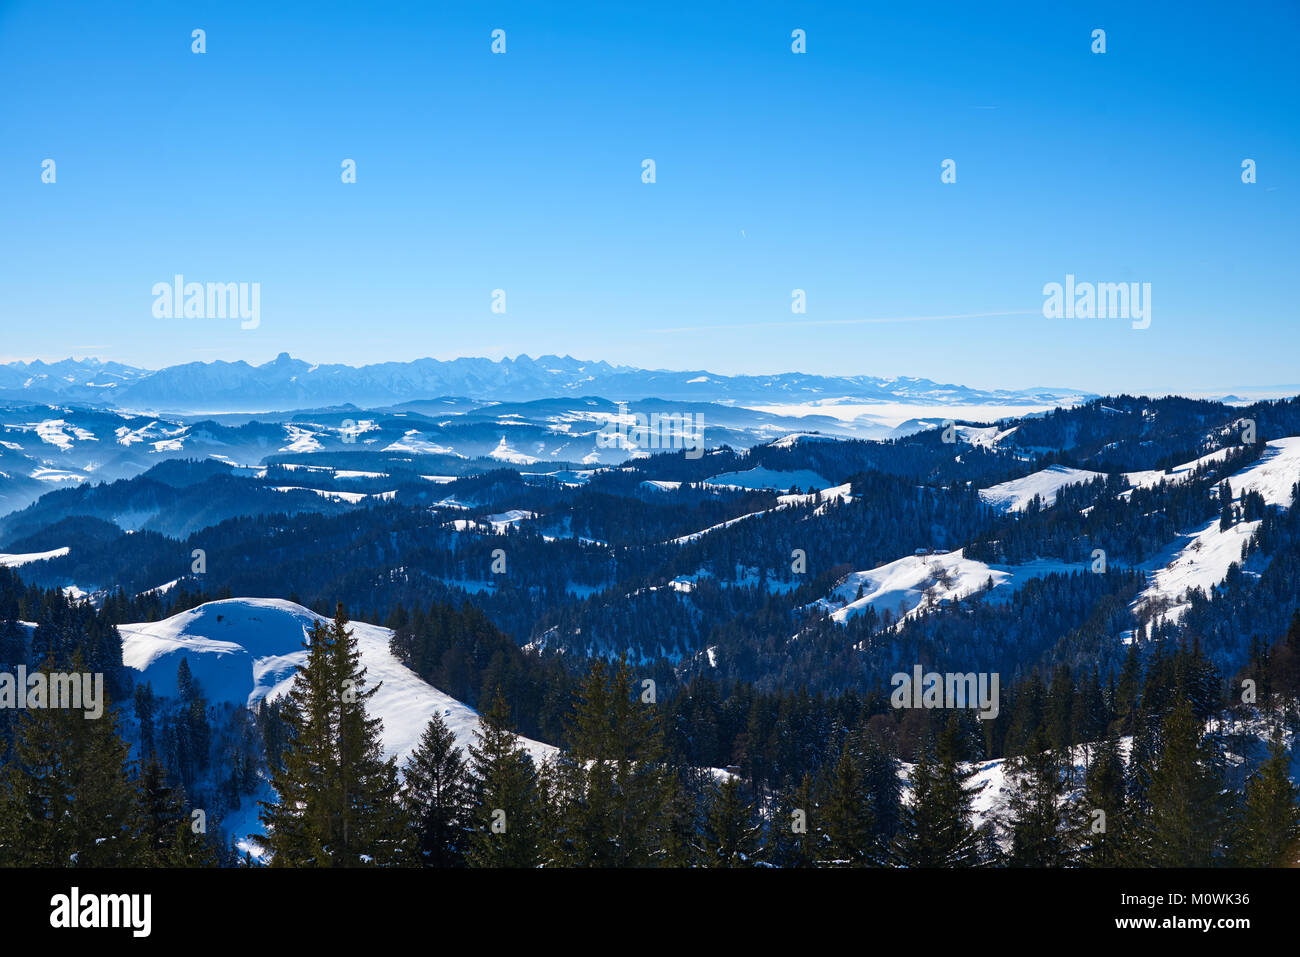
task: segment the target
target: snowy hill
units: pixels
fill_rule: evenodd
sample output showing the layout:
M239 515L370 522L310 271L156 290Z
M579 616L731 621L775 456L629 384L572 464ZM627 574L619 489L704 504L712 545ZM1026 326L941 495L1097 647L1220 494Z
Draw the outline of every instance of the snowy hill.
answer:
M8 554L0 554L0 567L16 567L38 561L43 561L63 556L70 550L66 547L36 553Z
M1020 565L994 565L964 557L963 549L951 552L909 556L870 570L852 573L826 597L809 606L825 609L836 622L844 622L870 607L883 614L887 611L900 619L922 608L933 608L946 602L956 601L975 593L992 581L995 590L1008 586L1013 590L1029 579L1057 572L1077 571L1079 567L1052 560L1041 560Z
M1232 563L1241 561L1242 548L1259 525L1259 521L1239 522L1224 530L1220 530L1218 518L1205 525L1184 534L1172 549L1157 559L1151 583L1139 598L1136 607L1153 609L1156 619L1179 620L1188 606L1183 599L1189 589L1198 588L1212 595L1214 587L1224 580ZM1232 476L1230 482L1236 502L1247 492L1258 492L1269 506L1289 509L1292 505L1292 488L1300 479L1300 436L1268 441L1266 451L1258 461Z
M1085 483L1104 476L1100 473L1058 465L1054 465L1020 478L989 487L980 491L980 499L995 507L1008 512L1023 511L1036 494L1044 507L1052 505L1061 488L1071 485Z
M720 474L707 479L704 484L718 486L752 489L770 489L782 491L795 487L802 488L812 488L819 491L828 488L833 484L818 474L809 470L787 471L777 471L764 468L755 468L750 470Z
M159 622L121 625L124 664L140 672L140 680L151 682L155 693L176 695L176 671L184 658L210 702L223 701L250 706L263 699L273 700L288 691L295 672L307 655L303 644L313 623L328 621L304 607L285 600L244 598L211 602ZM468 748L478 724L478 712L423 681L388 651L392 630L355 621L348 626L354 632L370 686L382 683L368 706L384 722L382 738L386 757L396 755L400 766L414 749L432 714L441 714L463 750ZM556 750L549 745L523 738L520 743L540 762Z

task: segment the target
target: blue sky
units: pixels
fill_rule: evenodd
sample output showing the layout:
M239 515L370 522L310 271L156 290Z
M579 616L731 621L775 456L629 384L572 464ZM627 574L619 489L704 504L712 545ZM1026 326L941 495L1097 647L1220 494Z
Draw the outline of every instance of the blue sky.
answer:
M1300 8L1295 4L1051 4L559 3L70 3L0 1L0 360L93 355L151 367L198 359L267 360L282 351L320 363L555 353L649 367L919 376L983 387L1070 386L1106 391L1225 390L1296 382L1300 339L1295 283L1300 215ZM155 319L151 287L179 272L188 280L261 283L261 325L249 331L226 319ZM1122 319L1044 319L1042 286L1070 273L1082 281L1152 283L1152 325L1139 331ZM357 184L340 183L342 159L357 161ZM490 53L492 29L506 29L507 53ZM1258 183L1241 183L1242 159L1258 162ZM790 312L792 289L806 290L807 314ZM1106 29L1107 53L1090 52L1092 29ZM941 161L957 161L957 183L940 183ZM807 31L807 54L790 52L794 28ZM191 53L192 29L206 30L207 53ZM642 159L656 161L657 183L641 183ZM56 160L57 183L41 183L43 159ZM506 290L506 314L491 313L491 293Z

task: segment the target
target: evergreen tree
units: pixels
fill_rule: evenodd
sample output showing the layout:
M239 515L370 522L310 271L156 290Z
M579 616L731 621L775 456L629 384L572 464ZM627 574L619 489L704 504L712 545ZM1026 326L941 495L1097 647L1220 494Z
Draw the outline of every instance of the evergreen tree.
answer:
M1046 734L1040 729L1031 742L1027 754L1008 762L1012 780L1009 803L1011 846L1007 861L1010 866L1039 868L1068 866L1073 860L1072 834L1068 820L1069 808L1066 798L1061 755L1049 746Z
M1133 735L1126 777L1126 799L1135 815L1139 817L1149 811L1149 790L1154 770L1161 748L1163 729L1163 721L1159 714L1148 711L1144 702L1135 709L1132 717Z
M1233 495L1229 481L1225 479L1219 490L1219 496L1221 504L1221 513L1219 527L1220 531L1225 531L1233 526L1234 520Z
M755 819L753 808L741 795L741 784L737 777L728 777L714 792L709 802L704 824L702 864L707 867L736 868L753 866L758 857L762 829Z
M480 726L475 732L475 743L470 746L473 797L472 830L467 849L467 861L473 867L530 868L542 863L542 842L537 771L529 754L520 746L517 736L511 731L509 706L498 688L490 708L480 716Z
M1080 682L1071 707L1071 717L1072 741L1083 745L1083 761L1085 766L1091 763L1091 743L1106 735L1108 723L1107 712L1099 673L1095 669ZM1075 762L1072 756L1067 773L1072 786L1075 781Z
M1239 866L1256 867L1293 866L1300 857L1300 790L1289 777L1290 757L1279 735L1275 735L1270 744L1269 758L1247 782L1243 809L1234 842L1234 859Z
M461 749L455 745L455 737L440 715L435 713L431 718L416 749L408 759L405 769L402 799L404 809L417 834L419 858L426 867L455 867L464 865L464 854L468 831L468 809L469 797L467 768Z
M901 827L902 815L902 783L899 773L899 763L896 757L876 738L870 736L861 753L863 784L869 797L875 835L881 847L888 847Z
M1139 643L1136 639L1129 644L1118 683L1114 693L1114 707L1121 734L1132 733L1134 725L1134 719L1141 682L1141 661L1139 651Z
M148 762L154 757L156 749L155 742L154 721L157 710L157 698L153 695L151 683L137 684L133 696L135 712L140 728L140 757L142 762Z
M187 659L183 658L178 667L177 686L181 709L177 722L177 733L180 738L185 762L180 778L188 785L192 785L200 772L205 771L210 762L209 754L211 733L207 713L207 702L188 665Z
M217 866L217 856L203 834L194 832L194 817L187 816L182 795L167 785L163 768L154 760L149 760L139 781L144 823L144 838L148 846L151 866L167 867Z
M633 676L626 661L609 671L600 660L594 662L578 691L567 735L570 747L557 764L564 808L562 837L556 849L560 862L575 866L641 867L653 864L661 852L669 774L663 763L663 750L656 705L642 701L635 692Z
M683 779L688 775L699 773L693 769L681 769L668 777L665 800L665 826L662 832L662 855L659 862L664 867L682 868L694 866L702 856L702 846L699 837L700 832L698 806L695 795Z
M273 866L325 866L396 865L412 862L408 829L398 798L398 781L395 759L382 759L381 720L367 716L365 703L379 688L368 688L353 632L346 630L347 619L340 605L332 625L315 624L307 644L307 661L297 673L282 713L289 739L278 769L272 769L271 782L280 800L274 804L263 802L262 816Z
M1129 810L1125 787L1125 770L1118 737L1113 734L1097 745L1086 773L1083 796L1076 821L1077 842L1080 847L1081 863L1093 867L1119 867L1125 860Z
M122 867L147 865L151 856L144 829L138 790L130 778L129 746L117 732L117 713L106 700L101 718L91 719L79 709L53 707L24 709L16 727L12 761L3 770L3 787L0 791L0 865L34 867ZM70 662L72 672L85 671L79 652L73 652ZM47 674L55 668L48 658L41 670Z
M1203 740L1202 727L1194 715L1189 702L1182 700L1164 722L1162 749L1152 775L1147 797L1148 807L1139 824L1136 851L1143 865L1154 867L1207 867L1221 862L1221 850L1227 817L1223 795L1223 783L1216 767L1215 756Z
M832 864L843 866L871 866L879 863L876 846L874 821L858 764L847 743L831 774L825 806L822 813L825 853Z
M818 858L819 835L816 823L820 812L815 800L813 778L806 774L798 787L785 792L777 802L777 810L771 822L768 845L770 862L782 867L805 868L815 866Z
M912 800L904 809L904 825L894 848L894 860L906 867L952 867L975 866L983 863L980 836L972 824L972 806L979 789L971 784L975 771L962 771L960 765L959 732L955 720L951 720L933 753L929 747L923 749L912 775Z

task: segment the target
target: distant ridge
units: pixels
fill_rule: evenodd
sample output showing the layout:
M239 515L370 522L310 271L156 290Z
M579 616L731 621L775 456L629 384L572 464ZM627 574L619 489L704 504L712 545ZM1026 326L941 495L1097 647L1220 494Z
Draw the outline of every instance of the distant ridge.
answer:
M427 358L354 367L344 364L312 364L284 353L259 366L242 361L190 362L153 371L95 359L0 363L0 399L49 403L72 402L148 410L281 411L346 403L371 407L451 396L490 401L525 401L544 398L599 395L616 400L654 398L678 401L785 404L830 399L937 404L1073 404L1096 396L1076 389L1045 387L1022 390L982 390L915 377L822 376L791 373L751 376L723 376L703 370L650 370L552 355L501 359L463 358L445 361Z

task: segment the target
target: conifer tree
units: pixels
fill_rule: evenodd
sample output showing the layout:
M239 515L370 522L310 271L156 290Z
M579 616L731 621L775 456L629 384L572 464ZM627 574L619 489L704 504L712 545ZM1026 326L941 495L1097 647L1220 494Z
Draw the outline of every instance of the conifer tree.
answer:
M182 795L167 785L163 768L152 758L145 767L139 783L144 821L144 836L149 852L149 865L160 867L196 867L217 865L217 856L203 835L195 832L192 817L186 814Z
M1082 864L1093 867L1117 867L1124 863L1127 853L1126 841L1129 831L1129 808L1125 787L1125 769L1117 734L1113 734L1096 745L1085 778L1083 797L1075 818L1076 836Z
M1082 745L1084 767L1091 763L1092 743L1105 736L1107 731L1107 720L1106 705L1103 696L1100 676L1095 666L1093 671L1081 680L1071 706L1071 725L1073 741ZM1075 761L1072 755L1067 772L1069 781L1072 786L1076 779Z
M531 757L520 745L517 736L511 731L509 706L499 688L488 710L480 716L480 726L475 732L475 743L470 746L471 778L474 805L471 818L473 827L467 848L467 861L473 867L532 868L542 862L542 842L537 771Z
M694 791L687 786L686 777L700 773L696 769L680 768L670 773L666 784L664 817L665 824L661 834L662 849L658 862L661 867L682 868L695 866L702 852L702 847L699 837L699 808Z
M569 750L556 767L563 782L563 841L558 850L561 862L575 866L644 867L654 863L662 845L665 803L669 792L669 773L663 762L663 746L656 706L637 697L630 668L624 661L611 670L597 660L580 686L568 728Z
M1073 860L1072 833L1068 816L1061 755L1049 746L1047 735L1040 728L1030 743L1027 754L1011 760L1008 764L1013 778L1008 806L1010 817L1009 828L1011 841L1007 862L1010 866L1039 868L1068 866Z
M740 780L735 777L729 777L712 793L705 817L701 863L707 867L740 868L753 866L758 859L762 829L756 820L753 808L742 796Z
M1234 843L1234 859L1238 866L1255 867L1293 866L1300 858L1300 790L1289 777L1290 757L1279 735L1275 735L1270 744L1269 758L1247 782L1243 808Z
M1147 796L1148 806L1140 821L1135 848L1143 865L1154 867L1208 867L1220 862L1227 812L1222 794L1223 786L1212 751L1203 741L1202 727L1194 715L1189 702L1182 699L1164 722L1161 752L1152 774Z
M1073 704L1076 693L1076 686L1068 666L1062 665L1054 670L1052 680L1048 688L1045 706L1045 722L1046 744L1064 761L1067 752L1074 740L1072 724Z
M871 866L879 863L876 846L874 821L858 764L847 743L831 774L822 816L822 826L826 841L825 852L831 864L842 866Z
M206 709L208 705L197 681L193 676L186 659L182 658L178 667L177 686L181 709L177 725L178 736L182 737L186 764L181 776L186 785L192 785L198 774L207 768L209 763L210 729Z
M874 831L880 846L887 847L893 840L901 825L902 811L902 782L899 775L899 761L877 738L869 737L861 753L863 783L870 800Z
M414 852L411 827L401 806L399 774L395 757L383 757L382 719L370 716L365 705L381 686L367 687L366 673L353 632L346 630L347 618L340 603L330 630L335 687L342 690L339 696L338 767L340 777L338 791L342 839L334 866L356 866L367 863L382 866L414 866L418 861Z
M403 807L417 834L418 856L425 867L455 867L464 865L464 854L468 833L468 813L469 795L467 766L461 750L455 743L455 736L440 715L435 713L424 730L418 746L408 759L404 772Z
M9 618L0 618L0 667L10 671L14 670L18 665L27 663L27 642L24 630L16 620Z
M904 824L892 854L897 862L906 867L953 867L976 866L983 863L980 836L972 824L972 804L980 789L971 783L975 771L963 771L960 765L959 730L955 720L951 719L936 748L924 747L912 774L912 801L904 807Z
M818 825L820 810L816 803L814 783L811 775L805 775L798 787L784 792L777 802L777 810L771 822L768 844L770 861L780 867L806 868L815 866L818 859L819 838Z
M1132 733L1134 726L1134 719L1142 677L1139 643L1136 639L1129 644L1121 674L1113 696L1116 719L1119 723L1120 733Z
M359 651L340 604L332 625L315 624L307 644L307 661L297 673L281 714L288 730L288 743L278 768L272 768L271 782L279 798L275 804L264 802L262 816L273 866L326 866L395 865L412 863L408 827L398 799L398 781L395 760L382 758L381 720L367 716L365 703L379 688L367 688Z
M1160 715L1150 712L1144 704L1138 706L1132 715L1133 733L1130 755L1126 770L1126 800L1136 818L1145 814L1149 808L1149 789L1155 766L1161 749L1163 722Z
M148 762L154 757L156 749L154 725L154 720L157 709L157 700L153 694L151 683L146 682L135 686L133 698L135 711L140 728L140 757L142 762Z
M138 790L130 778L129 745L118 735L116 710L105 700L102 716L94 720L78 709L54 707L23 709L17 722L12 760L3 770L3 786L0 790L0 865L36 867L115 867L142 866L150 862ZM78 651L72 654L69 670L80 673L85 667ZM54 671L53 661L47 659L41 671Z

